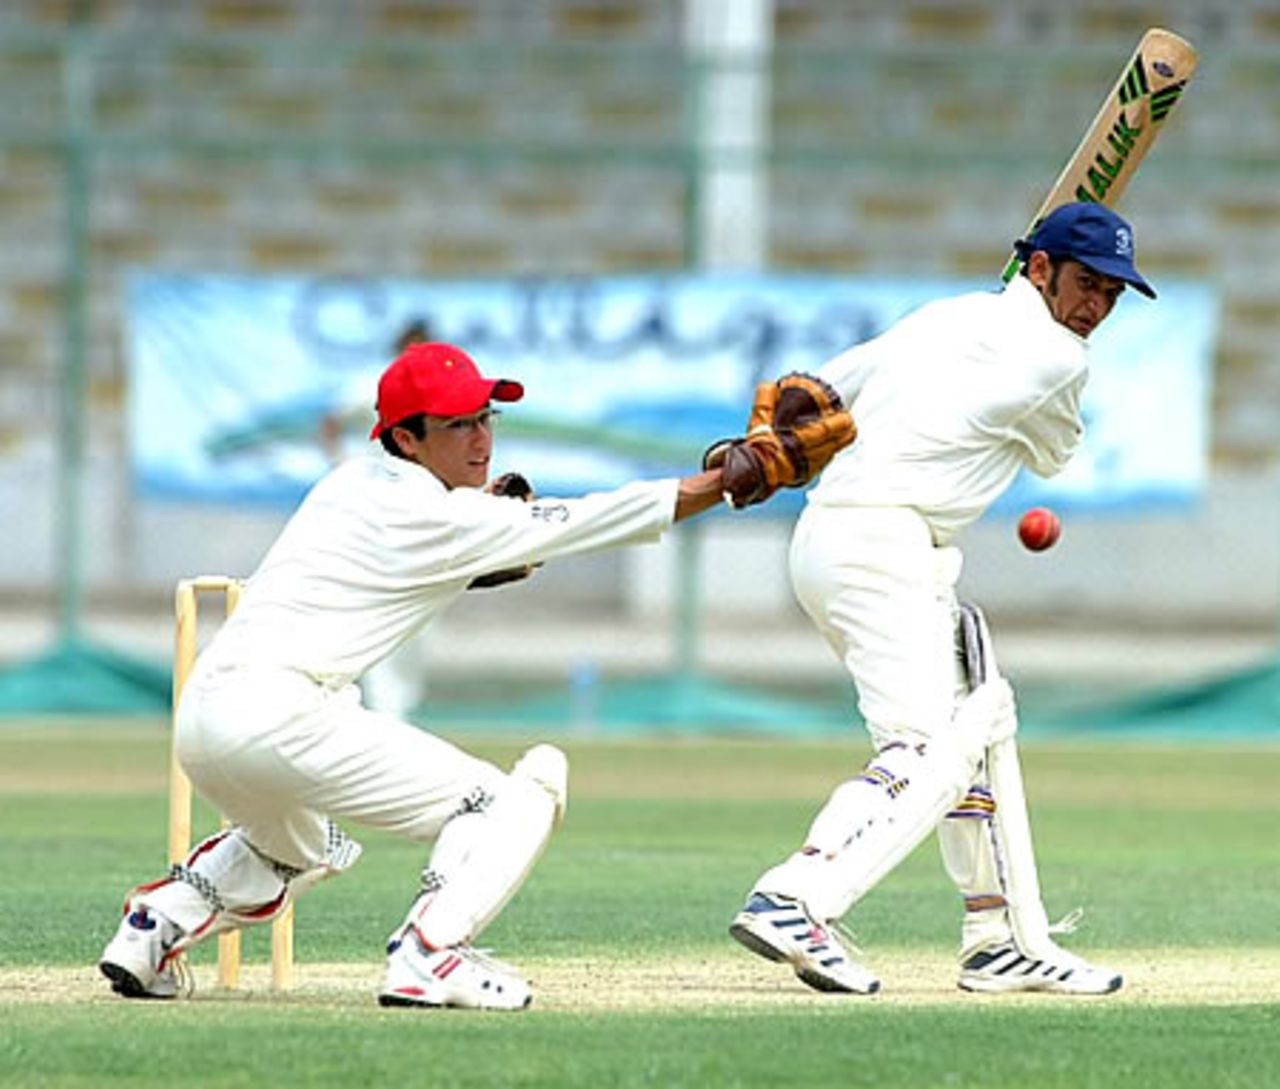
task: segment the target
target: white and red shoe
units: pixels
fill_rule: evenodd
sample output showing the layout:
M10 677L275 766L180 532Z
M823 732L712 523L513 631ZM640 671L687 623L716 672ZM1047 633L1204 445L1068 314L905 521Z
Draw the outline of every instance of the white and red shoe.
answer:
M386 976L378 997L379 1005L430 1008L446 1007L499 1010L520 1010L530 1005L532 998L531 988L514 968L466 944L438 950L428 949L411 928L389 946Z

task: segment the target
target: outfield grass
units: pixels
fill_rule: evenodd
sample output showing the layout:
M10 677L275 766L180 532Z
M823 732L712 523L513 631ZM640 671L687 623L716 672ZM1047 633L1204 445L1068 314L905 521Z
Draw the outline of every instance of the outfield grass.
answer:
M994 998L957 993L950 959L958 934L958 906L932 844L926 844L860 906L851 920L886 988L875 1000L817 995L780 969L740 950L724 935L727 922L757 872L793 847L827 791L866 756L860 737L848 744L715 741L568 742L573 771L569 816L527 886L484 937L500 955L529 970L536 1006L519 1015L380 1010L373 1001L383 940L402 915L425 857L415 845L357 831L368 850L353 873L318 889L299 906L297 936L300 990L282 998L257 989L238 997L203 987L191 1002L128 1003L112 998L92 968L130 883L158 874L165 841L165 737L156 729L0 729L0 1086L200 1085L897 1086L1260 1086L1280 1083L1280 749L1028 746L1024 761L1051 915L1083 904L1088 916L1072 946L1125 968L1130 986L1111 999ZM463 743L506 764L521 746L506 739ZM266 936L254 934L246 955L263 959ZM1199 986L1199 965L1216 986Z

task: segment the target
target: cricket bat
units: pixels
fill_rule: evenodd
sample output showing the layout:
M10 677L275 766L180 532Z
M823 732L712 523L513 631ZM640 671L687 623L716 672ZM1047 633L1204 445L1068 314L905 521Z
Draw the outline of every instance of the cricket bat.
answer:
M1092 201L1113 207L1157 138L1197 66L1198 54L1190 43L1168 30L1153 28L1146 31L1077 148L1032 219L1022 237L1029 235L1040 221L1060 205L1075 201ZM1019 258L1011 253L1001 275L1002 282L1008 283L1018 272Z

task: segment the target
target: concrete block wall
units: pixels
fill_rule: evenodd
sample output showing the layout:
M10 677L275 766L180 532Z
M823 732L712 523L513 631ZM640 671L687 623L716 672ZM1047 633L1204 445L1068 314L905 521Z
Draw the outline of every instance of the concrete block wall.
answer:
M97 148L89 167L89 510L92 584L152 586L162 580L148 547L159 514L136 509L128 488L120 293L125 271L139 264L191 270L406 276L659 271L681 268L689 256L687 130L692 87L680 56L681 0L177 0L112 0L92 5L92 94ZM1080 135L1133 43L1154 17L1148 4L776 0L769 259L775 269L918 275L989 275ZM1157 18L1202 46L1202 71L1126 200L1151 277L1206 277L1225 293L1212 432L1215 471L1266 478L1280 454L1280 140L1280 7L1260 0L1213 5L1180 0L1161 5ZM65 31L75 5L16 0L0 8L0 92L24 105L0 126L0 301L0 500L31 511L22 541L0 564L0 591L48 584L56 523L52 488L67 272L64 54L81 36Z

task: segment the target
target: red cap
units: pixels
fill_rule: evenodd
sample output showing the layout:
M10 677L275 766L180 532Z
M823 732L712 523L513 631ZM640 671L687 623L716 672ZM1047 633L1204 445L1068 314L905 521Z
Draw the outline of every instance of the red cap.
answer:
M374 439L406 418L419 414L438 416L463 416L479 411L491 400L509 402L519 400L525 392L521 384L512 380L484 378L471 358L460 349L448 344L429 342L412 344L391 363L379 380L377 400L378 421L369 437Z

